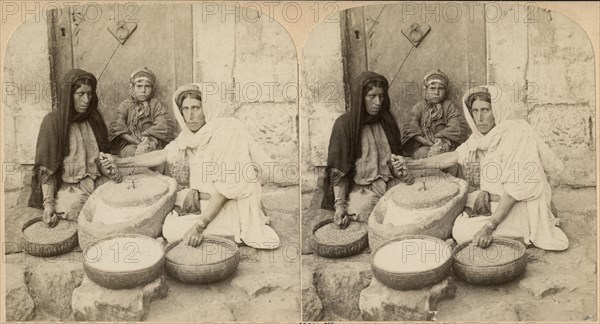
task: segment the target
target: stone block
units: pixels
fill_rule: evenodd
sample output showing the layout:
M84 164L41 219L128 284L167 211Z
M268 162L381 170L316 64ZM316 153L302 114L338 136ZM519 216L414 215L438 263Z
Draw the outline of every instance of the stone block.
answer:
M359 320L361 315L359 307L359 300L361 291L369 286L373 275L371 269L370 264L365 262L340 262L338 263L329 263L317 268L315 276L315 281L318 294L323 304L324 309L329 312L334 313L349 320Z
M299 146L297 133L298 127L297 119L298 113L296 104L292 103L248 103L242 105L236 110L235 115L249 130L253 138L270 158L274 164L266 165L261 166L262 170L262 180L266 183L273 183L296 184L300 181L299 172L299 167L297 159Z
M228 302L228 305L232 312L236 321L255 322L298 322L300 315L300 309L295 300L298 292L276 290L269 293L260 295L251 300L237 300Z
M74 290L82 284L84 272L81 262L52 262L45 260L40 264L30 266L28 270L28 284L29 290L33 298L37 309L51 316L61 319L67 319L72 313L71 298Z
M550 147L563 162L565 167L563 172L551 178L551 183L560 183L578 187L595 185L595 163L589 163L595 159L593 146L595 141L594 130L594 111L588 104L553 104L551 105L535 105L530 108L527 118L531 125L539 131L540 135Z
M5 295L5 303L6 317L7 321L27 321L33 319L35 315L35 305L27 287L25 279L25 270L23 266L7 263L5 265L5 282L6 286Z
M165 278L162 276L143 287L139 287L131 289L113 290L102 287L93 282L85 276L82 285L73 291L72 300L72 305L75 319L79 321L139 321L144 320L149 311L150 304L154 299L167 297L168 287Z
M297 101L297 62L295 46L292 39L283 26L276 21L271 19L266 15L258 15L257 19L251 19L254 21L244 21L236 24L236 58L234 76L241 89L240 98L241 102L268 102ZM260 86L261 92L256 100L256 93L251 93L256 87L250 85ZM247 91L243 90L247 86Z
M489 20L485 27L488 31L486 39L488 50L488 64L487 68L489 84L493 102L500 105L513 105L517 102L522 102L524 94L522 90L517 94L515 88L520 89L525 88L526 70L528 60L527 51L528 46L527 33L528 24L524 23L526 17L526 13L524 9L519 10L510 5L501 3L489 8L490 19L494 19L492 24ZM497 12L498 8L503 12ZM518 24L514 21L518 18Z
M593 110L588 104L550 104L544 105L540 104L531 106L527 118L531 125L539 131L541 136L550 147L555 148L563 147L571 149L589 149L594 146L591 138L593 125L589 120L593 120Z
M303 321L319 321L323 319L323 305L321 300L317 292L315 285L314 274L313 269L305 268L302 273L302 311Z
M315 106L315 113L309 116L308 121L308 130L310 134L310 156L305 157L311 159L308 161L312 166L325 166L327 162L328 147L333 127L335 120L344 112L337 112L338 109L330 108L322 103L316 101Z
M519 281L519 287L528 292L536 298L541 299L547 296L555 294L566 289L572 291L577 288L576 282L577 278L575 276L562 274L558 273L559 274L552 274L527 276L527 277Z
M328 142L335 119L345 112L346 107L343 77L343 64L340 28L339 24L329 23L322 23L315 26L307 38L303 49L300 75L301 99L302 116L307 116L302 127L306 131L301 134L306 136L303 140L303 170L325 165L327 156ZM337 13L331 19L339 19ZM314 186L314 180L308 183Z
M376 279L373 279L369 287L363 290L360 294L360 310L363 320L372 321L418 321L433 320L436 312L438 303L443 300L454 298L456 287L452 278L448 278L431 287L418 290L409 290L405 291L395 290L385 286Z
M253 297L264 294L276 289L281 289L286 290L292 286L295 280L289 276L281 274L273 273L268 275L260 274L245 274L237 276L230 282L232 286L243 291L247 294Z
M50 68L47 41L47 25L33 19L24 22L14 31L8 41L4 58L3 81L3 107L6 129L3 129L3 141L5 149L4 163L33 163L35 156L35 147L40 125L44 116L52 110L52 101L50 87ZM21 173L6 177L5 182L6 188L14 189L22 186Z
M527 80L538 85L527 91L542 103L583 103L594 99L594 88L588 85L594 83L593 50L586 33L573 21L560 13L540 10L536 15L538 22L529 25L528 31L529 39L529 63L527 73Z

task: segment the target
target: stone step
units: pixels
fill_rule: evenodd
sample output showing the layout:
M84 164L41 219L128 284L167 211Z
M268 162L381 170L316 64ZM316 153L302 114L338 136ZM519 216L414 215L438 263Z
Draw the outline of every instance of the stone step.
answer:
M32 320L35 316L35 304L33 299L29 292L25 279L25 267L18 264L5 264L5 280L6 285L5 296L6 317L7 321L25 321Z
M75 319L81 321L140 321L145 319L149 311L152 301L159 298L165 298L168 293L168 288L167 281L163 275L152 282L144 286L130 289L114 290L105 288L93 282L86 275L81 286L74 290L72 296L72 305Z
M411 290L403 291L391 289L380 282L376 279L372 280L370 286L360 293L360 310L363 320L374 321L426 321L435 320L435 316L437 311L437 306L440 301L454 298L456 290L453 278L449 277L439 283L431 287L418 290Z

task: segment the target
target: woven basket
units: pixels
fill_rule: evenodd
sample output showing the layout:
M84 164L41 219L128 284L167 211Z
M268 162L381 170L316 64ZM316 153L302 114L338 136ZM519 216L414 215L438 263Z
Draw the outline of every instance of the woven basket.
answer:
M183 241L179 240L168 244L165 250L167 255L165 265L166 273L171 277L181 282L191 284L199 284L217 282L225 279L233 274L237 269L240 260L239 251L237 244L231 240L215 236L207 235L203 237L202 243L209 242L224 245L227 250L233 252L221 261L214 263L209 263L197 265L182 264L173 261L168 258L168 252Z
M121 271L109 272L98 269L94 267L94 263L87 260L85 250L83 264L86 275L95 283L103 287L111 289L126 289L143 286L155 280L162 272L165 259L163 246L156 240L143 235L131 234L121 234L104 238L89 246L89 248L103 241L110 240L116 238L131 238L137 240L144 240L156 245L156 251L162 253L162 255L158 262L146 268L134 271Z
M399 290L416 290L431 286L441 281L449 275L452 267L452 256L449 256L447 260L435 269L417 272L405 272L399 273L387 271L376 266L374 260L376 254L380 249L389 244L400 241L410 239L418 239L431 240L442 245L446 245L448 244L444 241L434 237L423 235L407 235L385 242L371 254L370 259L371 266L375 278L388 287Z
M522 243L511 239L503 238L493 238L492 244L500 244L509 246L515 250L516 257L513 261L509 261L501 264L489 265L469 265L459 261L455 256L453 270L457 277L471 284L484 285L492 285L504 283L514 280L525 272L527 263L526 248ZM454 255L456 256L459 251L468 247L471 241L468 241L456 246L454 250Z
M34 256L47 257L55 256L60 255L66 253L70 251L76 246L78 242L78 235L77 231L70 237L62 241L57 243L47 244L36 243L28 241L26 237L23 232L28 227L33 224L38 222L43 221L42 218L38 217L25 222L22 228L21 233L23 240L23 250L27 253ZM63 219L62 221L67 221L72 222L72 221Z
M315 232L320 228L334 221L331 218L317 223L311 232L310 245L312 250L317 254L323 257L330 258L342 258L358 254L369 245L368 237L368 233L366 230L364 235L357 240L348 244L338 245L331 245L320 243L315 236ZM362 223L366 229L366 224Z

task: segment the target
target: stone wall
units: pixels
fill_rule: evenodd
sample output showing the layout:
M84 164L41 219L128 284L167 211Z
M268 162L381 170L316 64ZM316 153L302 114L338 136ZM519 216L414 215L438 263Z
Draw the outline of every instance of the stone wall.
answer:
M122 47L105 28L110 22L108 5L103 7L105 15L95 24L82 22L75 27L76 35L73 46L75 67L89 70L97 76L102 75L99 86L105 89L114 84L125 87L120 97L113 96L114 92L99 93L102 102L100 109L107 120L111 120L111 113L127 94L127 81L132 68L145 65L156 72L159 82L157 95L170 112L172 91L178 86L189 81L210 83L215 88L208 88L215 102L245 123L254 137L274 163L263 168L263 180L279 185L297 184L299 180L298 153L298 78L296 50L291 37L279 23L267 16L245 12L244 20L232 15L204 15L201 5L182 5L176 6L143 5L138 14L138 28ZM5 124L3 138L5 153L3 175L7 191L23 187L23 168L30 168L34 161L36 140L42 117L52 110L50 75L46 20L27 22L18 28L8 43L3 74ZM176 45L185 41L194 45ZM161 17L166 18L161 22L154 21ZM181 40L189 34L189 41ZM185 69L180 69L183 60ZM155 42L157 36L162 42ZM174 31L183 26L184 30Z
M551 148L566 165L562 175L549 179L554 186L595 186L595 106L594 55L591 44L585 32L574 22L559 13L539 9L533 14L521 6L518 11L514 5L496 4L489 11L486 25L487 67L488 83L491 87L494 104L511 105L515 108L515 117L525 119L535 127ZM315 99L316 95L309 91L301 96L302 130L302 153L303 191L309 191L317 187L317 180L326 162L326 151L333 121L344 111L343 90L340 85L339 102L326 104ZM343 84L343 68L341 54L341 38L338 27L322 23L315 28L305 44L301 69L301 85L303 89L309 85L330 82ZM496 8L501 8L503 12L493 13Z
M298 152L299 148L298 135L298 92L296 51L293 41L285 29L277 22L268 16L247 11L242 19L236 20L236 15L202 15L202 5L193 5L194 27L194 82L203 83L207 104L219 106L245 123L259 144L273 161L271 165L263 168L263 180L281 185L295 184L299 182Z
M544 139L565 164L565 170L561 175L552 180L554 185L566 185L575 187L595 185L595 107L594 53L589 39L585 32L573 21L559 13L541 9L528 13L522 6L517 13L515 7L502 4L503 13L498 22L487 22L488 64L488 83L493 84L498 91L497 104L515 106L515 117L524 118L538 130ZM514 23L517 16L519 23Z
M302 140L301 166L304 190L314 189L326 159L327 146L333 122L345 109L343 86L343 63L339 23L322 23L316 26L305 43L300 64L301 120L297 118L297 68L294 44L283 27L266 16L247 17L236 23L235 16L201 15L199 6L192 6L194 11L194 82L210 81L217 85L216 96L229 111L246 123L258 141L279 165L273 180L279 184L291 183L297 180L298 133ZM516 117L524 118L540 131L543 137L564 162L566 167L564 173L553 181L554 185L583 186L595 185L595 135L594 61L593 50L586 34L577 24L559 13L539 9L534 15L530 15L521 7L517 14L509 5L502 5L503 11L500 19L487 22L487 81L498 89L498 103L516 106ZM5 154L3 169L3 180L8 191L22 186L21 164L32 164L39 123L44 115L51 110L46 22L26 22L13 34L7 46L3 76L4 123L3 138ZM16 134L18 128L30 130Z
M345 111L345 101L343 84L343 63L341 43L340 24L336 22L324 22L316 26L309 35L303 49L302 60L300 64L300 75L301 97L300 101L301 123L302 156L301 161L303 191L315 189L317 185L317 179L321 174L327 158L327 148L334 121ZM338 15L331 20L340 20Z
M9 40L5 51L2 90L2 101L4 124L2 138L4 149L2 176L6 191L21 188L28 173L20 165L33 163L38 132L43 117L52 110L52 102L50 84L50 70L48 56L47 31L46 21L42 19L36 22L34 17L23 24L14 32Z

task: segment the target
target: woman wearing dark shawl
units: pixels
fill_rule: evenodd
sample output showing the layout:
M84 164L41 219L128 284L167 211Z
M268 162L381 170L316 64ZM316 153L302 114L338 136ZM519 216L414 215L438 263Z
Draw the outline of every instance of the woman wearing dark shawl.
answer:
M324 195L321 208L335 211L334 222L341 227L346 227L350 220L349 215L354 215L357 220L366 221L375 205L385 192L399 182L412 183L413 179L399 167L392 163L396 156L402 154L402 148L400 131L390 111L390 100L388 94L388 82L386 78L376 73L367 71L361 74L352 85L352 100L350 109L335 121L330 139L324 183Z
M57 110L46 115L42 122L37 141L34 171L32 182L32 191L29 201L29 207L44 208L43 220L51 226L55 226L59 219L58 215L64 214L67 219L76 220L80 211L90 194L100 185L106 181L110 172L98 163L99 152L110 152L107 129L101 116L97 109L98 99L96 92L96 78L88 72L78 69L73 69L67 73L59 87L59 104Z

